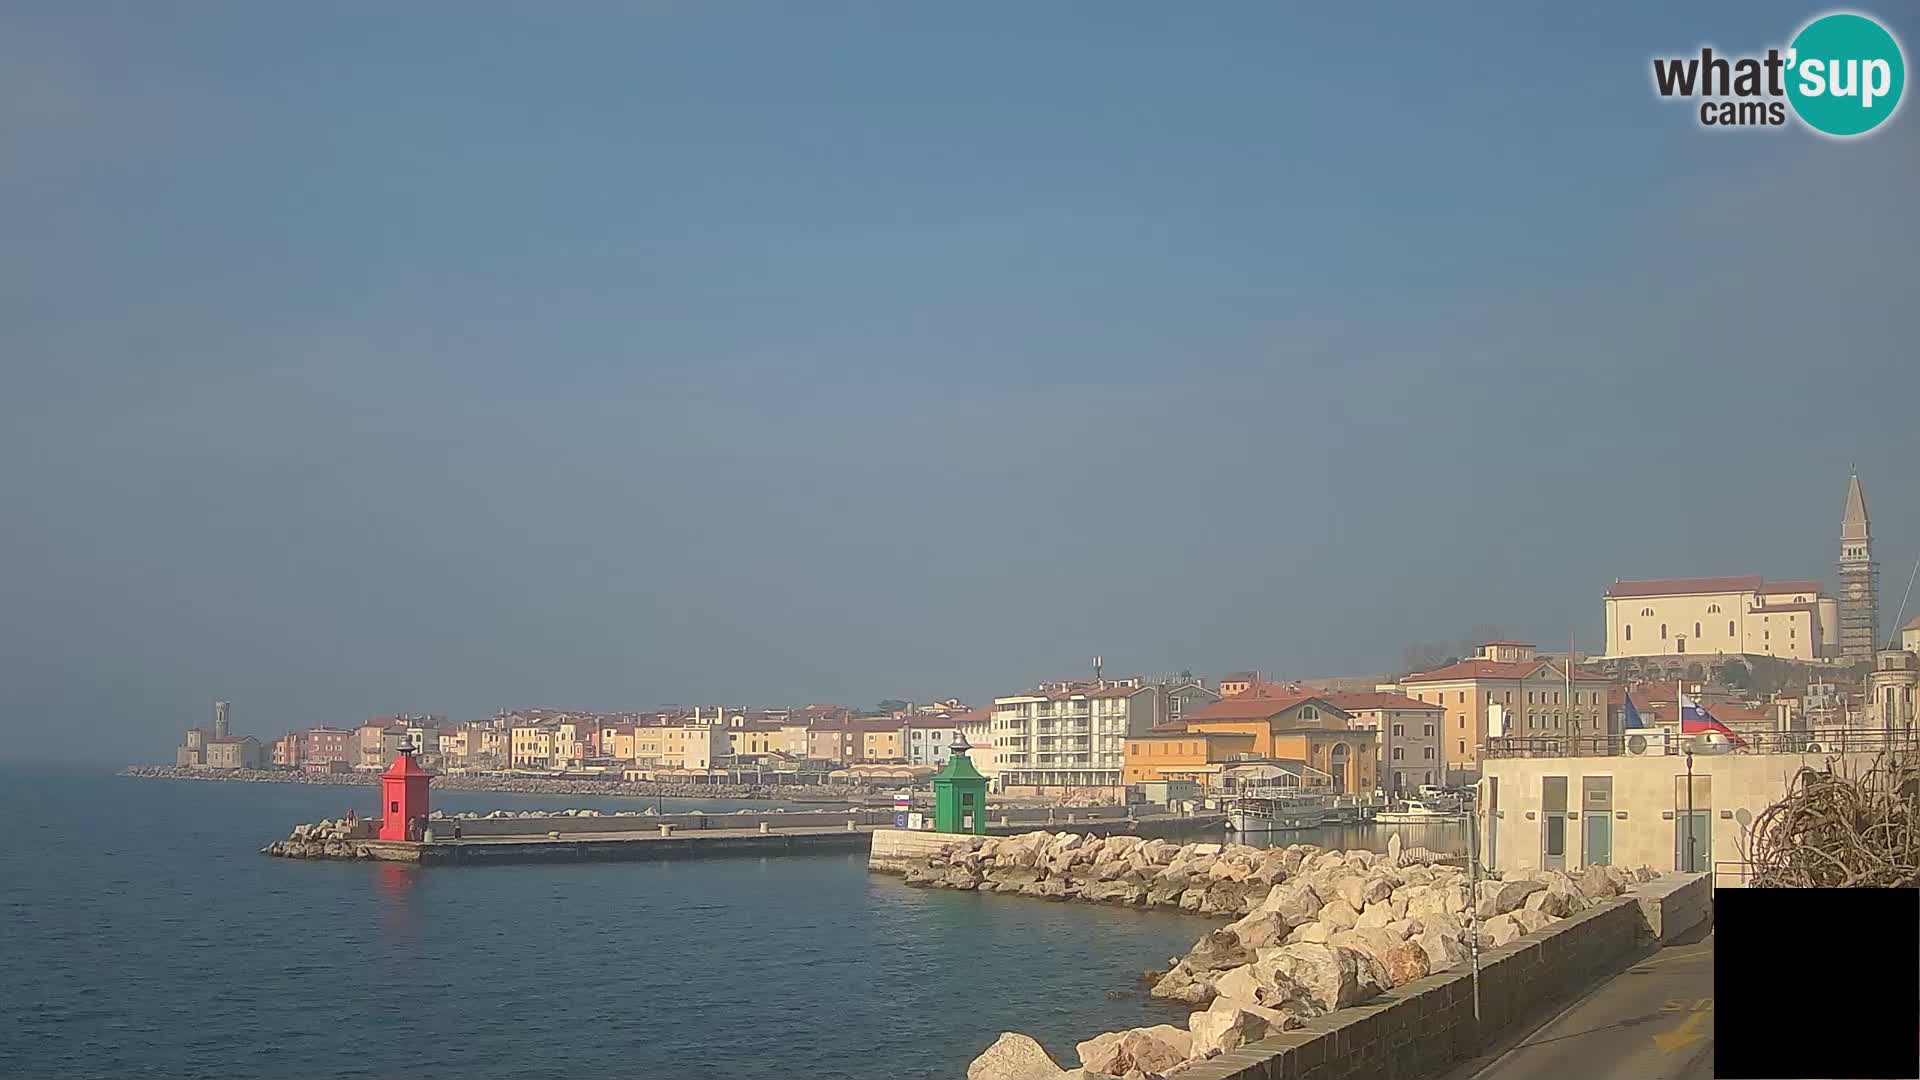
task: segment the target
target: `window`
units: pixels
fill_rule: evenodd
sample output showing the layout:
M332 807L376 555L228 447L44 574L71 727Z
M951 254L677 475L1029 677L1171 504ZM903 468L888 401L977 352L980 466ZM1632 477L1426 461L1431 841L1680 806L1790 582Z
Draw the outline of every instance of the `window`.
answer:
M1557 691L1553 695L1553 704L1561 704L1561 692Z
M1503 698L1503 703L1508 704L1512 704L1512 690L1504 691Z
M1763 640L1770 640L1770 630L1763 630Z
M1709 614L1716 614L1721 612L1720 606L1716 604L1711 604L1707 610Z
M1301 708L1298 718L1303 721L1308 720L1318 720L1320 715L1315 707L1311 705L1306 705Z
M1735 623L1733 620L1729 620L1727 633L1730 638L1735 635Z
M1434 747L1429 746L1424 748L1423 756L1430 760L1436 758L1436 751Z
M1650 617L1654 615L1654 609L1651 607L1644 607L1641 612L1642 616Z
M1457 694L1457 704L1464 704L1464 691L1462 691Z
M1625 628L1625 640L1630 641L1632 640L1632 627L1629 623Z
M1394 747L1392 753L1392 759L1397 761L1403 759L1404 756L1403 747Z
M1667 624L1660 624L1660 637L1662 640L1666 640L1668 636L1667 631Z
M1424 725L1423 735L1430 737L1435 734L1435 725L1431 724Z
M1529 705L1535 703L1535 691L1529 691L1527 701Z
M1695 624L1694 636L1697 638L1702 636L1702 627L1701 623L1697 622Z
M1425 773L1424 783L1431 784L1433 781L1433 774L1430 770Z
M1464 739L1459 742L1459 751L1463 756L1466 752Z
M1394 724L1392 727L1392 734L1396 737L1404 736L1404 725L1400 724Z
M1797 627L1790 627L1789 632L1790 639L1797 638Z

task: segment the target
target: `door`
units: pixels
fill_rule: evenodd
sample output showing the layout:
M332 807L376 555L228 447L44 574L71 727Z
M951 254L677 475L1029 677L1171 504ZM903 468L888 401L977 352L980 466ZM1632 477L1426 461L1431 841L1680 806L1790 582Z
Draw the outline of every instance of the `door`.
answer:
M1582 850L1580 862L1585 865L1608 865L1611 861L1611 823L1613 819L1612 790L1614 779L1610 776L1589 776L1582 778L1581 818L1582 822Z
M1563 776L1542 777L1542 819L1543 835L1541 868L1564 870L1567 862L1568 790L1568 779Z
M1333 795L1345 794L1348 790L1347 768L1349 759L1349 749L1345 743L1337 743L1331 748L1329 773L1331 774Z
M1604 812L1595 812L1590 810L1584 814L1583 861L1586 865L1602 866L1610 864L1611 842L1611 815Z
M1681 872L1700 873L1708 869L1711 857L1711 811L1697 809L1690 814L1682 808L1675 815L1675 868Z

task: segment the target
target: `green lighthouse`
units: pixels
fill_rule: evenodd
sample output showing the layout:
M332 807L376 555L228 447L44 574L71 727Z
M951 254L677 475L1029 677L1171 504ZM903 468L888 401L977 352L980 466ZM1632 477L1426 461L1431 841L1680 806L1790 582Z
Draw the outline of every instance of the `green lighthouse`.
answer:
M935 805L935 830L942 833L967 833L986 835L986 778L976 770L966 754L970 748L963 737L956 737L947 766L932 779Z

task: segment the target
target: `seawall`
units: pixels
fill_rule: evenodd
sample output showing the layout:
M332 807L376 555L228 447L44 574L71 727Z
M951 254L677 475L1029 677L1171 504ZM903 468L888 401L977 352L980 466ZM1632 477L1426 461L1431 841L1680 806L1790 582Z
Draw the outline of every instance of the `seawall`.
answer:
M1368 1002L1309 1020L1300 1028L1228 1050L1181 1071L1181 1080L1317 1080L1348 1076L1408 1080L1433 1076L1477 1052L1488 1038L1535 1013L1541 1004L1580 989L1595 975L1634 956L1650 942L1663 941L1698 925L1709 913L1712 890L1707 876L1693 873L1640 884L1632 894L1607 901L1481 954L1479 975L1480 1021L1473 1014L1473 976L1470 966L1453 967L1389 991Z

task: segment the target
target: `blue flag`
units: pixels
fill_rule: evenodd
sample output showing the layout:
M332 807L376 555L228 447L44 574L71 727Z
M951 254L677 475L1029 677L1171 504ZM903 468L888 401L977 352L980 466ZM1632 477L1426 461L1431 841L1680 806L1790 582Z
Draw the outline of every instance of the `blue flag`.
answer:
M1623 729L1634 729L1647 727L1632 701L1630 693L1625 696L1625 703L1623 713Z

